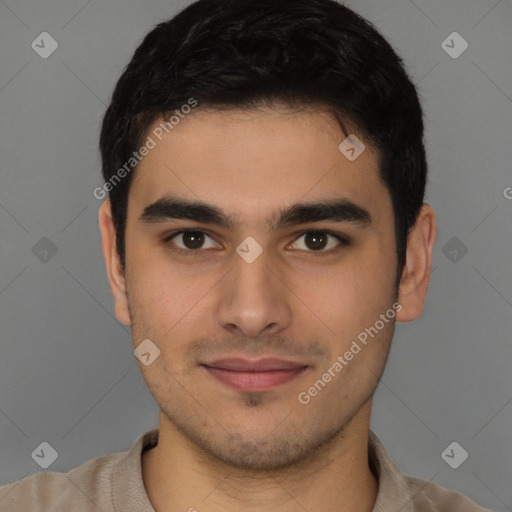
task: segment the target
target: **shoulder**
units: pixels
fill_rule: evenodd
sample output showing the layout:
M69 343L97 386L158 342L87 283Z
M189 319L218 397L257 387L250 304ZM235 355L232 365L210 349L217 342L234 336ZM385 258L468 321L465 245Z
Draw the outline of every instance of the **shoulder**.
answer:
M466 496L456 491L444 488L432 482L410 476L405 476L405 480L408 483L410 495L415 505L415 510L423 511L442 512L493 512L488 509L483 508Z
M51 509L57 511L71 509L75 512L83 512L100 509L105 512L112 510L112 477L115 466L125 453L119 452L94 458L75 468L65 473L59 472L40 472L17 481L0 487L0 512L11 512L15 510L22 510L26 512L41 512Z
M369 459L370 465L379 482L379 487L374 512L391 510L398 505L403 512L493 512L480 506L468 497L456 491L444 488L434 482L421 479L402 473L391 458L374 432L370 431L369 442Z

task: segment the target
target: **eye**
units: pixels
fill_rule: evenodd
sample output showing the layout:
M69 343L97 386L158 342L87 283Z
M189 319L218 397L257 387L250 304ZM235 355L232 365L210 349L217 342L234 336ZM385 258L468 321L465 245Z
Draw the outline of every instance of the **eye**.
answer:
M197 230L183 230L166 237L165 242L170 242L178 248L178 252L194 252L202 249L221 248L221 246L208 235L205 232Z
M292 247L295 249L304 250L310 252L332 252L328 250L340 245L345 246L349 245L349 241L341 235L329 232L330 231L307 231L297 238Z

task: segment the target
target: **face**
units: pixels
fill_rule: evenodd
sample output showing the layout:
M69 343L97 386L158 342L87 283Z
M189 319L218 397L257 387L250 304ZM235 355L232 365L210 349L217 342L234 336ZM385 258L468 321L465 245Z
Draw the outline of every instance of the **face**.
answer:
M276 469L307 458L320 446L340 435L370 401L384 368L394 328L397 297L394 288L396 263L394 221L390 194L379 178L377 156L370 146L352 162L337 148L346 136L329 113L266 108L256 111L196 111L185 118L149 152L139 165L130 188L126 232L126 299L117 298L117 317L131 326L134 348L148 338L161 352L149 366L138 362L140 370L167 423L213 458L238 467Z

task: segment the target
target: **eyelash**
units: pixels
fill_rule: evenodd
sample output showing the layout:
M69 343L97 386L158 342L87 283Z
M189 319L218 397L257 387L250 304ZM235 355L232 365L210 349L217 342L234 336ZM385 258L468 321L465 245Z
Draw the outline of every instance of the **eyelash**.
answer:
M327 230L306 230L298 234L294 241L295 242L303 236L312 233L319 233L330 236L336 239L340 243L336 246L326 251L324 250L315 251L311 250L304 252L314 254L317 256L327 256L338 252L342 248L350 245L350 240L343 235ZM189 233L200 233L206 235L214 240L214 238L205 231L197 229L185 229L168 234L163 240L164 243L171 246L171 251L188 256L195 256L206 250L203 249L198 249L194 250L192 249L186 250L179 247L172 243L172 239L179 235Z

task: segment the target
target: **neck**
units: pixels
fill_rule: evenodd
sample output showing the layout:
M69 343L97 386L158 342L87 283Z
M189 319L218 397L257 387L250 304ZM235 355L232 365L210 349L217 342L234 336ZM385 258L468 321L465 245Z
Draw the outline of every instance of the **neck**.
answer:
M368 465L368 440L371 403L367 403L358 413L342 432L320 448L313 456L290 467L269 471L242 469L227 465L216 459L209 458L175 428L164 415L160 414L160 429L158 445L142 455L142 471L145 488L156 512L168 512L172 510L220 512L244 510L263 512L293 512L305 510L351 512L371 512L377 496L378 484Z

